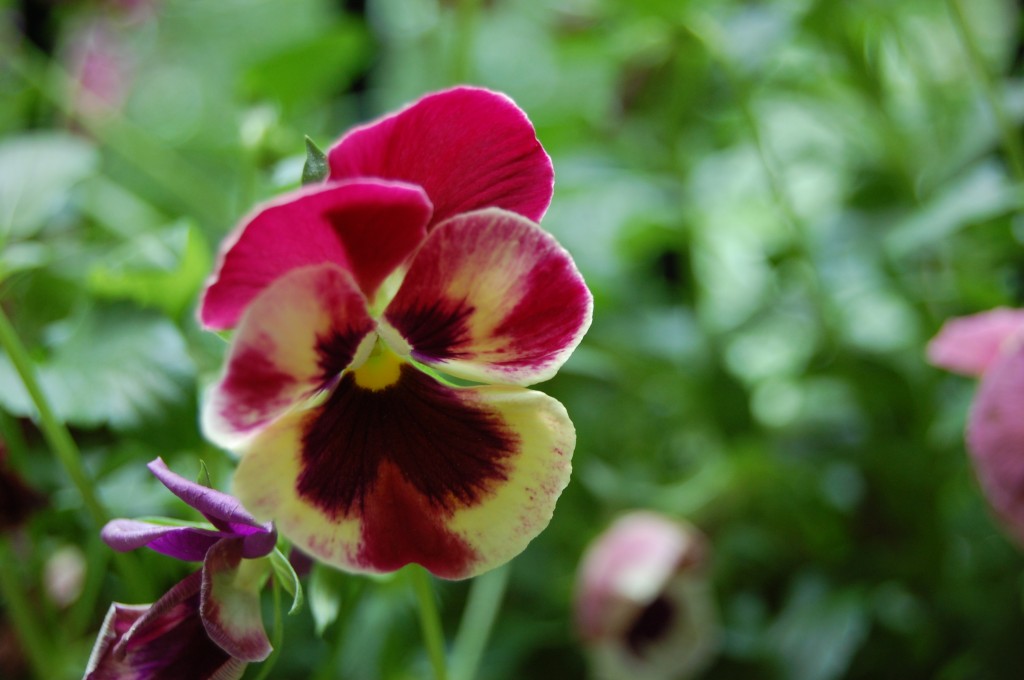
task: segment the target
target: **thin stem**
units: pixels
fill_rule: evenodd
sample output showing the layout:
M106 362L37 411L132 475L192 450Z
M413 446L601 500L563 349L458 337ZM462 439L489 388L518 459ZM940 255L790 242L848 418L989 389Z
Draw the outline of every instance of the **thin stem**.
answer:
M255 680L265 680L269 675L278 660L283 645L284 631L283 618L281 612L281 588L278 578L273 579L272 595L273 599L273 622L271 636L271 641L273 648L271 655L263 662L259 672Z
M478 0L457 0L456 13L456 29L454 35L454 42L451 68L453 84L457 84L467 81L471 74L472 56L475 33Z
M509 566L503 566L473 580L464 612L453 646L451 661L451 676L453 680L473 680L487 644L493 626L499 612L506 588L510 569Z
M6 537L0 535L0 591L6 604L7 615L13 623L14 632L26 653L37 678L51 678L59 676L49 664L56 660L43 635L42 628L34 618L33 609L25 596L25 590L22 585L16 567L20 562L11 550Z
M969 64L979 77L986 97L991 107L1002 137L1003 146L1012 172L1018 182L1024 183L1024 146L1007 111L995 80L986 65L978 43L968 23L959 0L947 0L952 18L968 58Z
M110 515L94 492L94 486L82 463L78 448L66 427L56 416L38 381L30 358L4 311L0 306L0 346L7 354L15 368L39 415L39 424L43 435L74 485L79 492L86 510L96 527L102 527L110 519ZM130 554L116 553L114 557L121 573L133 595L137 597L144 597L150 593L141 571Z
M419 615L422 632L436 680L447 680L443 631L439 612L436 603L429 575L420 565L411 565L408 569L418 603Z

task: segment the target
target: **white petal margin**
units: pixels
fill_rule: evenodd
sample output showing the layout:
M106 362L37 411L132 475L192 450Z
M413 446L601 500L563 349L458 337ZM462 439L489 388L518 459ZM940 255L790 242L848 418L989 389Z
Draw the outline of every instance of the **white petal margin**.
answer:
M458 377L481 382L526 386L552 378L580 342L592 320L593 299L569 253L548 233L535 223L512 212L491 208L458 215L438 225L428 236L413 259L400 289L385 311L380 333L394 350Z
M365 299L349 273L333 263L298 268L281 277L260 294L247 309L239 322L221 377L206 393L201 418L202 430L212 442L231 450L291 408L313 396L346 367L359 365L368 355L375 341L374 324L366 309ZM332 372L325 371L325 362L331 366Z
M494 410L518 439L517 451L503 459L506 478L491 485L475 504L456 507L451 513L416 518L408 524L388 523L370 517L391 512L373 510L392 503L413 506L419 498L400 497L414 493L399 471L368 443L366 454L382 460L376 485L368 490L365 517L356 511L334 519L297 493L297 481L302 470L302 435L307 420L316 412L291 412L246 443L233 482L233 492L256 517L274 521L279 531L302 550L331 565L351 572L378 573L399 568L401 564L384 563L376 557L383 545L390 554L422 555L427 559L409 559L424 565L437 576L452 579L470 578L505 563L520 553L549 524L558 497L569 481L576 434L563 405L545 394L514 387L455 388L469 401ZM436 531L465 545L463 556L434 551L423 543L423 533L411 526L429 522L429 533ZM353 455L344 442L338 442L338 456Z

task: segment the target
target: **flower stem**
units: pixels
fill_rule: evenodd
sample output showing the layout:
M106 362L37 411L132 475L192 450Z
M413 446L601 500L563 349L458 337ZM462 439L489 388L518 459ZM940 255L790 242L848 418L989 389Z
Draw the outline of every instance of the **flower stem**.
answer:
M420 565L411 565L408 569L419 607L419 615L422 632L436 680L447 680L443 630L432 587L429 574Z
M103 526L111 517L93 490L93 483L83 466L78 448L65 425L57 418L38 381L30 358L4 311L0 306L0 346L7 354L15 368L39 415L39 424L43 435L74 485L79 492L86 510L97 529ZM114 557L120 571L133 596L143 598L151 594L140 569L130 555L118 552Z
M980 79L984 93L990 105L1001 134L1004 149L1010 169L1018 182L1024 183L1024 146L1007 111L995 80L987 67L976 38L972 32L959 0L947 0L952 19L968 58L970 68L974 70Z
M468 81L472 75L473 49L478 8L478 0L457 0L456 11L456 29L454 33L454 43L451 70L453 84L458 84Z
M451 676L453 680L473 680L501 605L507 585L510 568L505 566L489 572L473 580L461 622L453 644L451 667Z
M0 593L3 597L7 614L13 624L14 631L26 654L36 677L41 678L58 677L49 664L56 659L49 648L42 633L42 628L33 616L33 608L29 603L25 595L26 590L21 583L16 568L20 561L13 553L5 536L0 536Z

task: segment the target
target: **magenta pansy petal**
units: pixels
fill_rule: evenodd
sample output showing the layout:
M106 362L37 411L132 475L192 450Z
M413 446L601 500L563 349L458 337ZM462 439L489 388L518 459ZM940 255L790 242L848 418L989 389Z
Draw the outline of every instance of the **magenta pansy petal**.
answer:
M226 539L213 546L207 555L202 573L202 588L200 612L208 635L215 643L234 657L247 661L263 661L273 650L263 626L260 603L260 591L269 572L266 561L244 561L241 539Z
M177 585L155 604L133 606L113 603L108 611L85 671L84 680L223 680L236 680L242 677L247 663L232 657L209 638L199 616L199 575L198 571Z
M592 319L592 297L568 253L546 232L537 225L513 213L498 209L487 209L453 217L431 232L414 258L400 288L384 314L384 320L404 341L396 339L385 327L386 339L402 353L408 351L415 359L456 376L482 382L527 385L551 378L580 342Z
M324 562L355 572L388 572L415 561L440 577L454 579L471 577L515 557L548 523L559 494L568 481L576 435L562 405L546 395L515 387L451 388L407 364L397 364L398 378L380 389L361 388L353 374L346 374L331 397L317 409L289 414L247 443L234 482L234 491L257 516L273 517L280 531L302 550Z
M304 189L265 205L248 216L234 233L225 240L215 272L205 291L199 313L201 322L208 328L219 330L233 328L254 298L277 278L298 267L332 262L350 271L365 295L370 299L384 279L398 267L419 244L432 212L430 203L421 189L400 182L366 181L336 183Z
M222 378L208 393L203 412L203 427L208 438L229 448L242 438L260 429L296 404L309 398L328 385L355 359L362 343L368 352L372 344L375 325L366 308L366 301L348 273L333 263L297 268L281 277L256 298L244 314L234 337Z
M1006 347L982 378L969 418L967 430L967 442L981 486L994 510L1018 542L1024 545L1024 336L1011 347Z
M198 528L158 525L140 521L124 519L116 519L107 523L101 531L101 538L113 549L123 552L146 546L160 553L186 561L201 561L210 547L222 538L223 534L218 531Z
M433 225L459 213L486 207L502 207L534 220L540 220L551 201L554 174L550 159L537 139L535 131L526 114L505 95L479 88L459 87L427 96L401 111L349 132L330 149L328 154L332 180L372 177L406 181L423 187L434 206Z
M928 360L934 365L958 373L971 376L980 376L993 364L1007 340L1018 333L1024 333L1024 310L999 308L968 316L948 320L927 347Z

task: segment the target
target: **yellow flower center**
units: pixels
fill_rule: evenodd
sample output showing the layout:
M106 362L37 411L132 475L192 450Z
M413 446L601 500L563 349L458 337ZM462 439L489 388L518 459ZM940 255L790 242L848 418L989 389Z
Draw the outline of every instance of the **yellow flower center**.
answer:
M406 362L395 353L382 341L378 339L364 364L352 372L356 385L363 388L375 391L382 390L396 383L400 376L402 367Z

